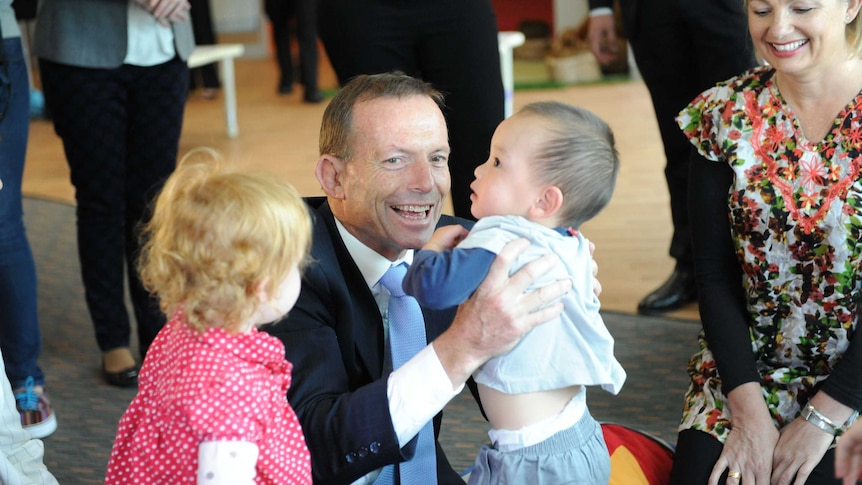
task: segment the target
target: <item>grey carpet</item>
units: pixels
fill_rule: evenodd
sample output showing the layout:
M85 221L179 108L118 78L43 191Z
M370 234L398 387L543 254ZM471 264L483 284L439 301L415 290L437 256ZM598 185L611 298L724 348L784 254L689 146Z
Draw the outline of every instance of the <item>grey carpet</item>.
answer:
M59 424L58 430L45 440L47 465L62 485L101 483L119 418L134 395L134 391L108 387L100 378L99 355L83 298L76 248L74 206L32 198L24 198L25 221L36 261L39 280L39 306L43 343L40 363L47 376L47 388L55 406ZM619 395L613 396L597 388L589 390L588 400L592 413L597 419L632 426L673 442L687 380L685 368L688 357L696 348L695 339L699 326L696 322L642 317L607 312L602 315L616 341L616 354L628 373L628 380ZM465 391L446 407L442 443L455 469L464 470L471 465L479 446L487 441L487 426L469 395Z

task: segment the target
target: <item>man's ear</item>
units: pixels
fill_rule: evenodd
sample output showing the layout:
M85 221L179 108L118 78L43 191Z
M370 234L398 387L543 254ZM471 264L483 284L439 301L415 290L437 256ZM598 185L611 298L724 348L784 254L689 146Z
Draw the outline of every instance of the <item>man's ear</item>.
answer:
M560 189L555 186L547 186L542 192L537 200L533 204L530 209L530 216L535 219L541 219L550 217L556 214L562 206L563 202L563 195Z
M325 154L318 159L315 173L321 187L328 197L338 199L344 199L344 192L342 182L341 184L343 172L346 168L345 163L342 159L333 155Z

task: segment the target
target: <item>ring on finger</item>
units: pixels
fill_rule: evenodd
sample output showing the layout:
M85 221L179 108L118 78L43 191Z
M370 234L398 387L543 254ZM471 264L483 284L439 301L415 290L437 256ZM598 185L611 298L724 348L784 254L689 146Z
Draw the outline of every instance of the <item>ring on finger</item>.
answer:
M741 478L741 474L739 471L731 470L728 473L728 478L730 479L734 479L738 480Z

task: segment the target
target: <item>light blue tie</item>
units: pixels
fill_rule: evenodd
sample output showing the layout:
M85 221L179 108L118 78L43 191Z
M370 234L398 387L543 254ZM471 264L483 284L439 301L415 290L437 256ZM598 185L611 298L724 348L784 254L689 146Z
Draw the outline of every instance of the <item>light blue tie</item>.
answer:
M379 281L391 294L388 307L389 338L393 370L398 368L423 349L426 345L426 338L424 320L421 310L415 298L405 294L402 288L402 282L407 266L404 262L390 268ZM400 485L436 484L436 448L434 440L433 422L429 421L419 432L416 451L413 459L399 464ZM385 466L375 483L383 485L394 484L395 465Z

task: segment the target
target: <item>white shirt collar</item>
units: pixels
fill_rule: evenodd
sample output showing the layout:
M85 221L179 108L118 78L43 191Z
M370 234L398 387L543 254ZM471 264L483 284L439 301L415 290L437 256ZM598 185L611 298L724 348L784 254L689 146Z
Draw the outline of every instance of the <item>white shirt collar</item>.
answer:
M391 261L367 246L350 233L337 218L335 220L336 226L348 252L359 269L369 288L373 288L391 266L398 264L403 261L409 265L412 263L413 255L413 250L406 251L403 257L395 261Z

